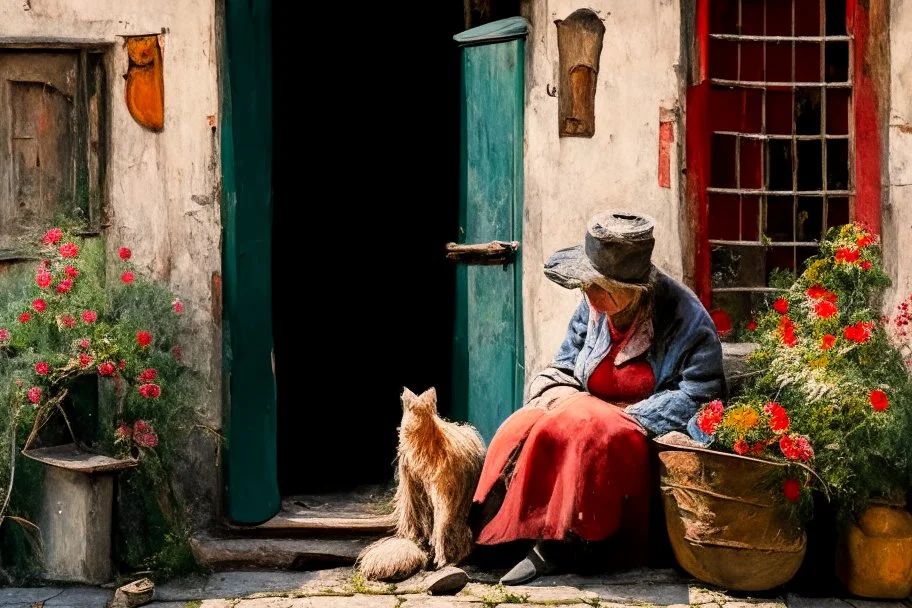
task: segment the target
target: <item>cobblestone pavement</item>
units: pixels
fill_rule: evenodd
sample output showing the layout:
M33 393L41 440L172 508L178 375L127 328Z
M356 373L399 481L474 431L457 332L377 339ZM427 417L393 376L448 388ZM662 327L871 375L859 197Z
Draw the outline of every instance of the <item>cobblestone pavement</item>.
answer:
M169 582L156 588L154 601L146 606L158 608L528 608L539 606L559 606L567 608L617 608L623 606L654 606L719 608L912 608L910 601L875 601L846 598L808 598L789 593L756 595L728 593L696 583L673 570L636 570L601 576L585 577L573 575L548 576L522 587L500 587L492 575L467 569L471 582L454 596L432 596L427 591L426 578L420 575L396 585L366 582L348 567L307 572L224 572ZM103 608L113 594L113 590L91 587L43 587L39 588L0 588L0 608Z

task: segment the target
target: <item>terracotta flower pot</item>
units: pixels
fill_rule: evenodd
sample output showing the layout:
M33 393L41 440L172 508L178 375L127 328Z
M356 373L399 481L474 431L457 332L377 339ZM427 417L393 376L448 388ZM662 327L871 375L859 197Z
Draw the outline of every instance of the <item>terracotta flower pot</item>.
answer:
M863 597L885 599L903 599L912 594L912 516L902 505L873 504L854 522L850 522L841 537L837 558L837 574L850 593Z
M661 487L668 531L673 551L681 567L701 581L731 590L758 591L772 589L789 581L798 571L806 552L806 537L804 529L783 502L780 492L768 483L768 477L779 465L763 460L697 448L668 447L659 452Z

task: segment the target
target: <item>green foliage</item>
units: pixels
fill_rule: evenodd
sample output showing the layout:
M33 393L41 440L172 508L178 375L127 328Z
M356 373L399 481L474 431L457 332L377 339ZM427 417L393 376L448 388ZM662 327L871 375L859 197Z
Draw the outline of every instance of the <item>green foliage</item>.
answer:
M803 465L814 473L810 479L836 500L840 515L848 518L863 508L871 497L904 496L910 484L911 458L907 440L912 434L912 378L903 354L903 345L888 330L890 322L881 317L882 297L889 280L882 267L878 240L854 224L831 229L821 244L820 254L809 260L802 275L790 281L784 274L775 278L786 291L768 296L765 310L756 316L757 326L750 337L761 346L748 358L754 377L724 408L724 415L715 417L708 406L701 413L701 420L716 432L715 448ZM766 410L779 405L787 415L774 429ZM802 498L809 499L802 482Z
M0 500L5 499L15 467L7 515L34 520L40 497L40 465L18 455L20 450L75 441L85 449L139 461L139 466L122 474L118 485L116 549L122 568L152 570L161 577L193 570L196 566L189 549L185 506L179 502L172 485L176 467L185 457L183 450L198 423L194 406L201 381L196 372L182 364L179 341L182 305L165 286L145 278L132 264L130 250L121 247L118 263L106 268L105 242L101 238L80 237L74 224L23 239L23 249L35 259L34 265L24 264L0 296ZM0 520L0 545L6 568L10 554L25 565L28 543L8 520Z

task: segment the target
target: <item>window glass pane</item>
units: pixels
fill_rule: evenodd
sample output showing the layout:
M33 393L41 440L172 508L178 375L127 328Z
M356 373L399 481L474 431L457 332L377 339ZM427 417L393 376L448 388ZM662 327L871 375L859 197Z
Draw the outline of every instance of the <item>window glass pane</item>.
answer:
M796 134L805 135L816 135L821 133L821 89L817 88L798 88L795 93L795 130Z
M728 188L737 188L736 177L736 136L715 134L712 138L710 183L711 187Z
M744 287L766 287L766 276L764 270L765 248L760 246L742 246L714 245L711 249L712 274L711 279L712 287L717 288Z
M709 238L713 240L739 240L739 199L737 195L731 195L709 194Z
M792 140L768 140L769 166L769 172L768 187L770 190L789 191L793 190L793 173Z
M816 43L795 43L795 81L800 82L820 82L821 78L821 71L820 58L821 44Z
M767 54L766 61L766 76L765 80L768 82L788 82L792 81L792 44L789 42L771 42L766 44L766 50Z
M849 53L848 46L848 42L837 41L835 42L827 42L825 46L825 61L826 73L825 71L826 82L848 82L848 59Z
M818 241L822 238L823 216L823 199L819 197L799 197L798 202L798 214L796 220L796 240L800 242Z
M767 201L766 228L765 235L771 240L775 242L792 242L794 239L794 198L791 196L768 196Z
M827 188L831 190L846 190L849 188L848 147L848 140L827 140L826 144L827 154Z
M768 90L766 93L766 132L770 134L792 134L793 95L791 90Z
M755 139L742 138L740 146L740 180L742 189L759 189L763 187L763 141Z
M849 97L851 92L847 89L827 89L826 94L826 101L827 105L826 112L826 133L830 135L843 135L848 134Z
M818 191L822 189L823 175L822 152L822 141L819 140L797 141L797 182L798 190L803 191Z
M712 77L733 80L738 78L738 42L727 40L723 40L712 38L709 42L709 53L710 51L709 64Z
M819 0L797 0L795 3L795 36L817 36L821 34L820 29L820 15ZM721 4L730 4L724 2Z
M826 10L826 35L846 35L845 19L846 13L846 0L825 0Z
M827 214L827 228L843 225L849 223L849 202L847 198L829 198L827 203L828 207Z

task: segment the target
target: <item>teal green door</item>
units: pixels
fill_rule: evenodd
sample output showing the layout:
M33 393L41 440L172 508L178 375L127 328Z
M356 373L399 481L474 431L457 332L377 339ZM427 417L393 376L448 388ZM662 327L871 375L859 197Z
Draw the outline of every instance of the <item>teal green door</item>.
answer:
M514 259L505 263L489 264L457 261L456 314L454 337L453 417L473 424L488 442L504 419L522 404L524 375L521 294L521 244L523 185L524 48L528 24L523 18L517 17L485 24L454 36L461 48L461 93L460 213L458 243L469 245L479 245L496 241L521 243Z

